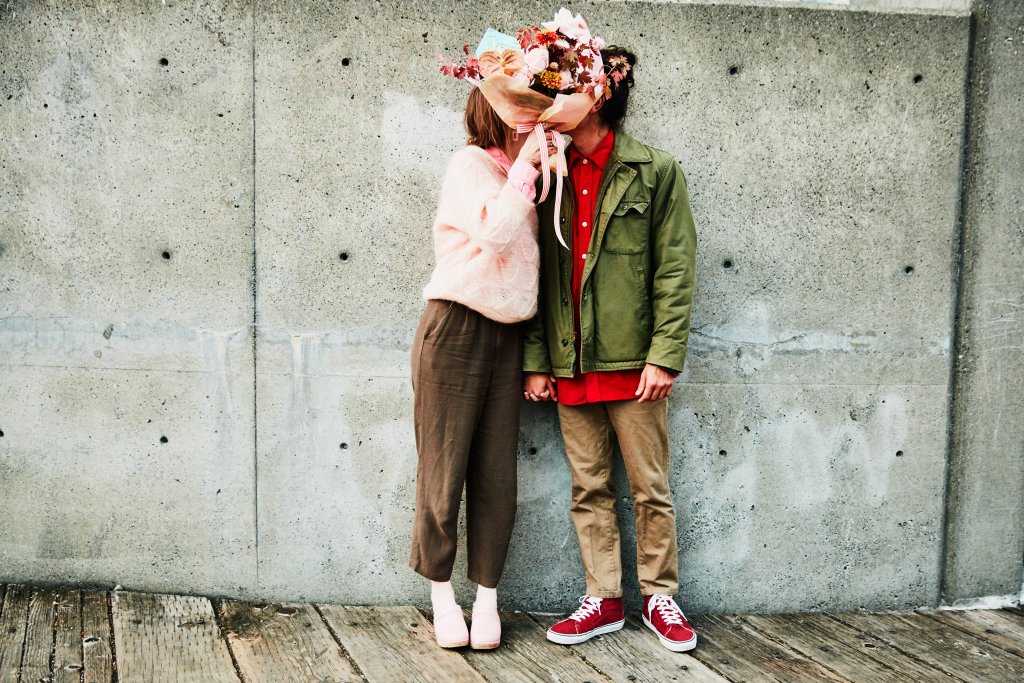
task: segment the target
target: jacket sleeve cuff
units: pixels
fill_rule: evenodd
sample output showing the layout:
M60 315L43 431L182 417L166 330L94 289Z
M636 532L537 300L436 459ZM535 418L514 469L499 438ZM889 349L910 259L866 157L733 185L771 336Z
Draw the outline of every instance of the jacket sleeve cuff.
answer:
M677 374L682 372L687 350L687 346L677 347L669 351L657 348L653 344L646 359L646 363L658 366L670 372Z

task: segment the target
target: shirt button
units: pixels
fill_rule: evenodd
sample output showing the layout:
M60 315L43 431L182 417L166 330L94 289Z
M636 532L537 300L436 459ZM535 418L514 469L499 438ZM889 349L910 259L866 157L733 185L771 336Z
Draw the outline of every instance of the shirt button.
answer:
M588 190L587 189L583 189L582 192L583 195L587 195L588 194Z
M581 255L581 257L584 261L587 257L587 254L585 253Z
M585 221L582 222L582 227L584 227L584 228L588 227L588 223Z
M582 162L584 164L588 164L589 160L587 159L583 159Z

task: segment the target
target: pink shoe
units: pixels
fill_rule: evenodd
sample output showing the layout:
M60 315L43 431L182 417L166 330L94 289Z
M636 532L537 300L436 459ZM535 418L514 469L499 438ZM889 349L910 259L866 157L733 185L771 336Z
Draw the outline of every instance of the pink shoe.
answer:
M469 642L468 630L461 607L456 607L440 613L435 611L433 621L436 643L443 648L456 648L466 646Z
M470 641L472 649L479 650L487 650L499 647L501 639L501 628L500 617L496 606L474 602L472 613L472 619Z

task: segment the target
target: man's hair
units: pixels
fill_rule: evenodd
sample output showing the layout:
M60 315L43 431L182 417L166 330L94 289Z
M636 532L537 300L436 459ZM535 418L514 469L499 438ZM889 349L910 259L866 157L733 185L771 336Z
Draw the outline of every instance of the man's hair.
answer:
M630 67L625 76L611 91L611 96L605 100L598 112L599 116L603 123L614 129L618 129L626 113L630 90L634 82L633 73L637 60L636 55L626 48L610 45L601 50L601 56L607 70L609 59L613 57L621 57L625 59Z
M510 129L498 115L477 87L472 87L468 98L464 116L464 125L468 135L467 144L486 148L495 146L509 154Z

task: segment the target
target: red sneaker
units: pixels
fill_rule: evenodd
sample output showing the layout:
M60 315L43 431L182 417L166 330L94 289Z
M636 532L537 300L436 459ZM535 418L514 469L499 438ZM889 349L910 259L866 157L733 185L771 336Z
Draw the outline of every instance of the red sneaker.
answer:
M579 599L581 605L573 614L550 627L547 632L547 639L553 642L566 645L578 644L595 636L613 632L622 629L625 621L622 598L604 598L584 596Z
M689 651L696 647L697 639L696 633L685 617L682 611L669 595L656 595L644 596L644 603L642 615L644 624L656 633L664 646L670 650L677 652Z

